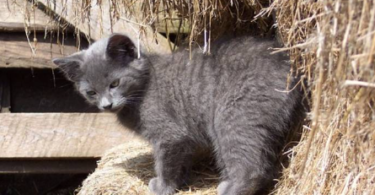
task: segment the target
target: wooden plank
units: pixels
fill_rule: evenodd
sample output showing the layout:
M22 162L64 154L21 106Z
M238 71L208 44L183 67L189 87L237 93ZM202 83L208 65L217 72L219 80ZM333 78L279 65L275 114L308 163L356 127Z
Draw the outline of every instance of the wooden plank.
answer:
M191 30L188 24L186 23L184 23L180 20L167 19L163 22L157 22L155 23L155 27L158 32L163 33L177 34L179 33L186 34L190 33Z
M165 15L162 11L158 16L158 20L155 21L155 27L158 32L168 34L166 33L176 34L180 33L185 34L189 34L191 31L191 25L188 19L187 18L183 19L178 16L178 12L177 10L170 12L170 15Z
M38 1L73 25L81 31L95 40L105 37L113 33L121 33L126 34L135 41L138 40L138 34L141 30L140 43L145 52L150 53L158 53L160 54L171 53L172 43L169 43L167 39L158 33L154 36L152 28L146 25L142 25L136 18L129 17L116 20L110 16L110 9L109 1L100 1L102 6L99 6L98 0L92 0L90 5L85 7L83 12L82 4L83 6L82 0L48 1L50 0L40 0ZM125 10L120 8L119 11L123 11L118 15L126 16ZM135 5L133 9L137 9L137 5ZM131 11L137 12L137 10L133 10Z
M37 113L5 113L0 115L0 158L42 158L46 157L51 158L78 157L76 158L99 157L107 150L133 138L133 134L128 131L118 123L116 116L110 113L90 114L74 113L49 113L45 114Z
M94 171L97 166L97 161L100 158L87 158L83 159L71 158L66 158L62 159L0 159L0 174L81 174L90 173Z
M24 23L10 22L0 22L0 31L19 32L25 31L25 25ZM35 31L33 30L40 32L40 31L44 31L46 30L46 25L37 24L33 24L31 27L27 27L29 28L29 30ZM48 29L52 30L51 29L51 28L47 28Z
M0 31L13 31L24 32L26 26L29 30L44 31L47 29L52 30L57 29L57 24L47 15L42 11L37 9L32 10L32 4L26 0L0 0Z
M44 33L37 33L37 40L36 44L33 42L29 43L24 33L8 33L0 32L0 68L53 68L57 67L51 62L51 59L71 54L78 51L75 41L73 37L65 39L64 45L57 44L56 38L50 39L51 38L44 39ZM34 55L31 49L30 45L36 49ZM30 39L33 40L34 36L32 35Z

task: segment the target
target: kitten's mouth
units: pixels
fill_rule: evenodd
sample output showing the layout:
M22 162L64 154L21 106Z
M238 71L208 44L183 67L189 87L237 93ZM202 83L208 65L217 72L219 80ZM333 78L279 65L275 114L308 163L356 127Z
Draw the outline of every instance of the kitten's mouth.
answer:
M116 113L120 111L124 106L125 105L121 105L119 106L113 107L109 109L102 109L104 108L100 109L102 112L111 113Z

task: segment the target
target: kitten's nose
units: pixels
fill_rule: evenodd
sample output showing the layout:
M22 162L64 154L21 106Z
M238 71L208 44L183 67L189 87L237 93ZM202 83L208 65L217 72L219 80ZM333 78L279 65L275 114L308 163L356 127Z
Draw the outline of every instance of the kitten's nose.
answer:
M105 106L103 106L103 109L108 110L110 110L112 108L112 104L112 103Z

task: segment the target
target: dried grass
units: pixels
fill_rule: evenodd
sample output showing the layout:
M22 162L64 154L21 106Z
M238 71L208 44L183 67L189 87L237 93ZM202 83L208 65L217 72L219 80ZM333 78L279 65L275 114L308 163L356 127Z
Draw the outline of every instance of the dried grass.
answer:
M233 0L229 1L225 0L176 0L172 1L152 0L141 1L137 0L111 0L107 1L99 0L81 0L77 1L67 0L56 0L58 1L39 0L48 7L47 11L58 10L61 17L55 17L60 22L64 21L64 18L69 18L70 23L84 29L77 29L77 33L81 32L85 32L90 39L92 37L97 38L104 36L107 31L113 32L118 21L129 23L135 33L142 34L147 34L145 27L150 25L155 32L154 37L156 38L157 31L162 27L169 39L169 33L173 28L173 33L185 33L189 34L187 40L191 46L195 43L204 44L208 51L210 46L210 42L223 35L230 33L242 34L247 33L262 35L269 33L272 23L269 17L260 17L256 21L252 21L255 15L259 13L265 7L269 5L269 0ZM61 23L61 33L67 28L66 23ZM31 1L37 5L39 1ZM57 10L56 7L63 7ZM93 19L98 21L92 22Z
M98 167L95 172L88 177L83 183L82 187L78 191L78 195L126 195L151 194L148 189L147 184L151 178L155 177L153 166L153 158L151 148L145 141L134 139L133 141L117 147L107 152L98 163ZM195 176L193 180L193 185L182 190L177 194L182 195L190 195L194 194L207 195L212 195L216 194L216 187L219 178L213 171L208 168L200 168L201 169L195 171Z
M273 2L271 9L277 9L278 26L282 39L286 46L291 48L291 57L294 61L294 67L304 71L311 88L311 124L305 128L302 140L291 152L291 164L284 172L274 194L375 194L375 112L374 108L375 92L373 86L375 82L375 63L374 59L375 45L375 2L371 0L336 0L312 1L286 1L278 0Z
M189 39L190 47L193 42L203 43L205 48L206 46L209 51L211 41L228 33L240 32L260 35L266 34L270 29L270 21L266 17L262 17L255 21L253 21L254 16L262 10L264 6L268 6L269 0L241 0L243 1L233 0L230 1L226 0L185 0L163 1L158 0L151 4L152 1L144 1L142 4L143 18L150 24L158 20L168 20L177 18L182 19L182 25L190 27L190 34Z
M286 154L290 157L290 166L285 168L273 194L375 194L375 91L374 87L375 83L375 2L370 0L275 0L266 8L268 1L254 0L201 0L192 0L190 5L187 0L176 0L172 1L143 1L141 8L143 15L137 23L153 25L162 10L166 20L172 17L171 10L177 10L177 16L188 22L191 44L203 34L211 32L220 37L230 24L243 25L239 17L251 22L257 13L256 25L259 27L258 34L268 31L266 16L275 10L279 37L290 54L293 64L292 68L304 73L311 93L311 112L309 116L310 123L305 125L300 143ZM148 194L145 184L153 174L149 147L134 141L133 145L122 146L109 152L99 163L99 168L84 183L79 194ZM128 15L138 15L134 13L136 0L120 1L112 0L111 12L114 19L127 18ZM195 194L215 194L215 181L197 190ZM255 11L248 15L238 14L245 8ZM207 35L202 38L206 46L211 38ZM85 0L85 5L89 5L90 0Z

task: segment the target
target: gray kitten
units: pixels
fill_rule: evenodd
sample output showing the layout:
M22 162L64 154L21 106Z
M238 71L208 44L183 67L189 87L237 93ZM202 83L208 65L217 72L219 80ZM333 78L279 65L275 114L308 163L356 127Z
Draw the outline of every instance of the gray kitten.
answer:
M282 54L270 55L269 48L277 46L273 40L244 37L214 44L211 55L204 55L198 50L194 50L190 61L188 51L180 51L170 55L150 55L137 58L137 48L127 36L116 34L95 43L86 50L54 61L71 81L75 82L78 90L91 103L97 105L100 109L115 112L122 124L132 129L151 143L154 150L156 177L149 182L149 189L157 195L169 195L188 181L189 172L193 163L194 156L202 155L202 151L213 151L217 166L221 172L222 181L218 187L218 195L237 195L254 194L273 180L278 169L278 158L289 132L303 120L302 93L298 90L288 92L280 92L286 89L287 76L290 70L289 58ZM291 87L297 82L292 81Z

